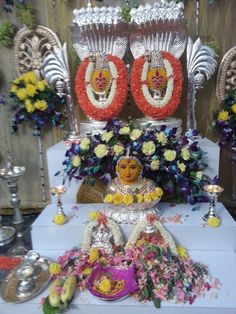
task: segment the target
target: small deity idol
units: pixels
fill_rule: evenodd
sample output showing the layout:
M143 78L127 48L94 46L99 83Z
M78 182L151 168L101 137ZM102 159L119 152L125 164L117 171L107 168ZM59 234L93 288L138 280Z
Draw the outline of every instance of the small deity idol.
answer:
M128 223L135 224L149 213L158 214L155 207L163 193L161 189L155 187L155 183L151 180L142 177L143 167L138 158L134 156L127 155L119 158L116 165L116 173L117 177L108 185L104 201L109 204L104 213L110 218L119 223Z

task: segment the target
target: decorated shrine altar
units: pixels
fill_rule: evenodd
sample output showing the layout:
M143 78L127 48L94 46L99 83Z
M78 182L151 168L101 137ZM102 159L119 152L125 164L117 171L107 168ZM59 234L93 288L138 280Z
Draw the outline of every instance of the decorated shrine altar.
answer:
M79 312L87 314L96 312L101 313L120 313L121 310L124 313L134 312L139 313L177 313L181 314L186 313L196 314L201 313L209 313L234 314L236 310L235 287L236 275L235 271L236 259L235 251L236 247L235 235L236 233L236 223L221 203L217 203L216 210L222 221L220 228L210 228L203 223L202 216L208 211L208 203L197 204L194 206L181 204L173 206L166 203L159 203L161 218L164 225L172 234L177 242L186 247L191 258L208 266L209 274L216 279L216 287L207 292L203 298L198 298L192 305L186 304L176 304L168 302L162 302L161 309L156 309L152 303L142 303L135 301L131 298L115 302L109 302L100 300L93 296L86 290L82 292L77 291L69 309L69 313L75 313ZM82 234L87 223L88 212L92 210L103 210L104 204L83 204L73 205L68 204L64 205L65 213L71 217L70 221L66 224L62 226L56 226L51 219L55 210L55 205L52 204L47 206L32 225L32 241L33 249L42 255L55 259L67 250L79 245L81 240ZM45 290L34 298L21 304L7 304L0 300L0 310L1 314L22 313L42 313L42 309L41 300L49 293ZM129 225L121 225L122 232L127 239L133 227Z

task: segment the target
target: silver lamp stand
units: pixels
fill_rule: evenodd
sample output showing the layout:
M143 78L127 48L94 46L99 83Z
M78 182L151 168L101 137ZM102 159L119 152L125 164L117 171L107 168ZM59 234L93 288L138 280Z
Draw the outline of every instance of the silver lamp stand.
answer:
M11 194L11 204L14 210L13 224L15 224L17 235L16 244L7 252L13 255L25 255L28 251L28 249L24 246L23 237L23 222L24 222L21 211L19 207L20 203L20 200L18 194L18 182L19 178L23 175L25 171L25 167L15 166L12 165L12 162L10 157L8 154L7 160L7 164L6 168L4 168L0 169L0 178L7 182L7 186Z
M217 185L213 185L211 184L209 185L205 185L203 189L204 189L205 192L207 192L207 194L209 197L210 202L209 209L208 213L203 216L202 219L207 222L210 217L217 217L215 210L217 198L223 191L224 190L223 187Z

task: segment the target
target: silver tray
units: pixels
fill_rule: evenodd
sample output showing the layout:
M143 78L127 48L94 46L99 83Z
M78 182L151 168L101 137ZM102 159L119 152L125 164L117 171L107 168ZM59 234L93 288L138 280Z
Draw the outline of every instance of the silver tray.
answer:
M20 303L28 300L34 297L44 289L50 280L49 263L50 263L49 259L44 257L40 257L36 252L33 259L31 253L30 258L26 257L22 264L17 267L9 273L3 282L1 288L1 296L4 301L10 303Z

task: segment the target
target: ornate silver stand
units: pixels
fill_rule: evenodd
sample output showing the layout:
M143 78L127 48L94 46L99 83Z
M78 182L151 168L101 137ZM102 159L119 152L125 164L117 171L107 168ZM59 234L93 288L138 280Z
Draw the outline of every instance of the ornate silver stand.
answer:
M25 171L25 167L16 166L12 166L11 157L10 159L8 155L7 167L2 169L0 169L0 178L4 179L7 183L7 186L11 194L11 204L14 210L13 224L17 225L16 226L17 236L17 240L16 244L13 248L9 250L9 253L15 255L25 255L28 251L29 250L25 248L23 241L23 229L23 223L24 221L19 207L20 203L20 200L18 194L18 183L19 177L21 177Z
M206 221L211 217L217 217L215 213L215 210L217 198L224 189L220 186L216 185L208 185L204 186L204 189L207 193L209 197L210 201L209 210L207 214L206 214L202 217L204 221Z
M57 197L57 210L56 215L60 215L60 214L65 216L65 218L67 218L66 214L64 212L62 204L61 196L66 192L66 188L63 186L55 186L57 187L52 187L50 190L50 191L52 195L56 195Z

